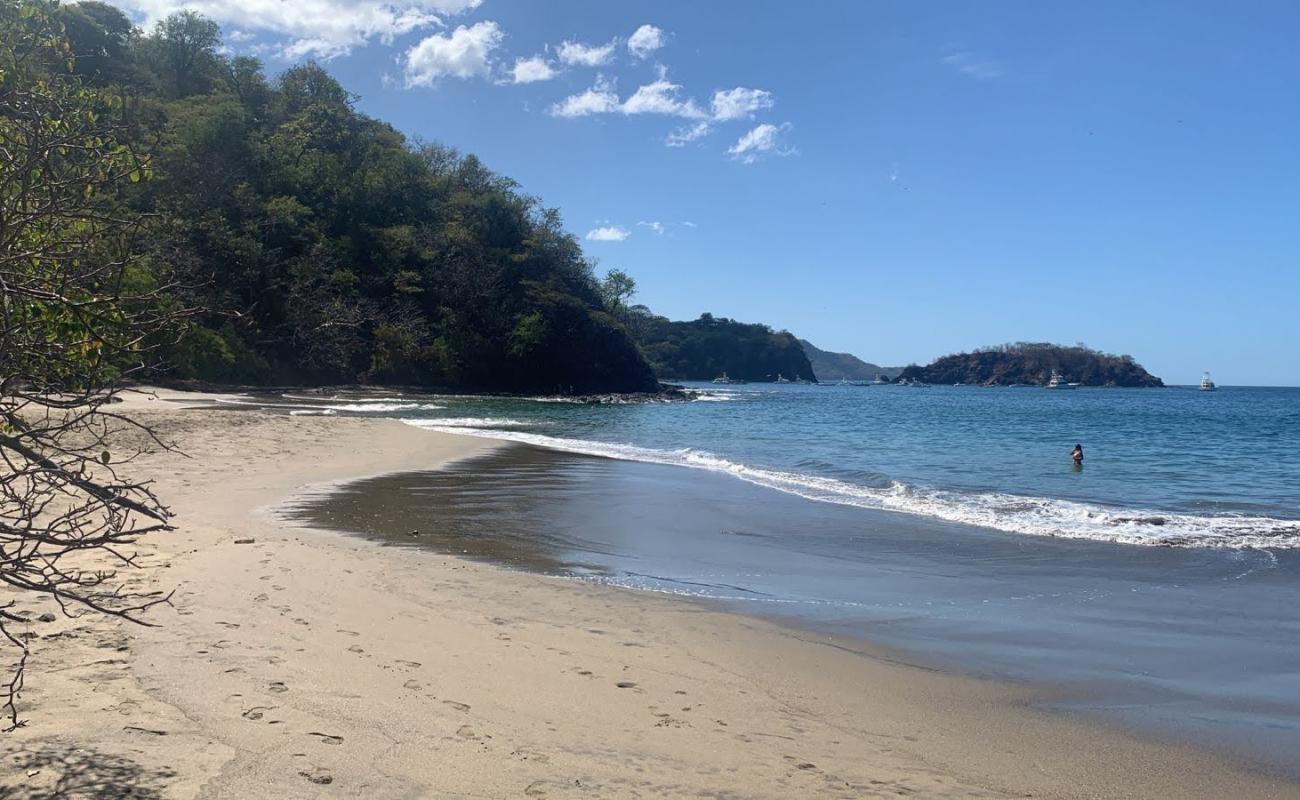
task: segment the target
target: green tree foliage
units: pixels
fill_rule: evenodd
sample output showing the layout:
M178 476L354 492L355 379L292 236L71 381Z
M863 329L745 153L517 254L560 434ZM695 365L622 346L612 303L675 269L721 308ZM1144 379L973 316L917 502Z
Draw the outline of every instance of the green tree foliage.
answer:
M155 179L121 195L134 212L158 219L149 260L174 266L193 288L184 301L205 310L196 327L170 354L178 377L242 383L401 383L455 389L533 392L649 391L658 385L617 314L618 296L608 297L573 236L564 231L559 215L477 160L441 146L413 144L392 127L356 112L353 96L317 64L297 65L269 81L255 59L222 55L218 26L191 11L171 15L147 33L122 29L121 20L97 3L81 3L59 11L78 30L75 48L94 54L94 80L115 80L125 95L138 97L135 138L152 149Z
M630 311L630 326L658 376L668 380L710 380L724 373L731 378L758 382L779 379L816 381L816 377L799 341L787 331L775 332L767 325L743 323L706 313L694 321L675 322L652 314L643 306L634 306Z
M901 378L939 384L963 383L977 385L1046 385L1054 372L1060 373L1065 380L1088 386L1134 387L1160 387L1164 383L1140 366L1131 356L1106 354L1080 345L1066 346L1043 343L1020 342L979 349L973 352L945 356L924 367L913 365L903 371Z

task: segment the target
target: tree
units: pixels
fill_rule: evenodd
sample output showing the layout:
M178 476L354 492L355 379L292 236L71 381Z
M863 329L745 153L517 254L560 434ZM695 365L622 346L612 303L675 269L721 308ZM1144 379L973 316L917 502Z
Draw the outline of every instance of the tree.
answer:
M0 141L0 583L10 592L0 604L0 640L17 648L12 679L0 695L10 728L20 725L17 706L29 644L16 627L27 622L15 607L33 592L53 597L67 615L89 610L138 621L138 614L168 598L122 587L114 570L134 565L130 546L143 534L170 529L168 512L146 483L129 479L125 469L139 451L114 452L115 437L127 430L151 438L152 433L108 408L123 380L150 366L150 358L182 311L168 310L168 288L131 256L139 222L113 199L111 188L147 179L150 162L123 142L123 101L114 93L87 86L76 72L72 50L50 4L5 2L0 11Z
M600 293L606 305L611 311L622 312L626 307L628 302L636 293L636 284L634 279L624 271L617 269L612 269L606 275L601 284Z
M219 25L192 11L179 11L158 22L152 38L153 54L162 75L175 97L184 97L209 91L216 80L218 62L215 53L221 42Z

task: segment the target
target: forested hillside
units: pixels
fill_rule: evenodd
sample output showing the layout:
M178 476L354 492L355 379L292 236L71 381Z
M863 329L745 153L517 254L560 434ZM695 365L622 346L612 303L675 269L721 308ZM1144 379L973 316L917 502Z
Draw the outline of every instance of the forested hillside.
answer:
M883 367L863 360L849 353L838 353L821 350L807 340L799 339L800 343L820 381L826 382L843 380L854 381L871 381L882 375L892 379L898 376L903 370L899 367Z
M749 381L774 381L781 377L791 380L817 380L813 370L798 340L788 332L776 332L766 325L743 323L705 313L695 321L672 321L652 314L642 307L631 309L629 325L658 376L666 380L711 380L725 373L731 378Z
M223 55L218 26L192 12L174 14L149 32L136 31L123 13L101 2L45 7L62 22L76 70L85 84L111 87L122 96L127 140L148 164L117 197L120 209L144 222L133 243L143 269L166 263L184 285L174 302L201 310L194 326L168 353L175 377L242 383L383 382L463 389L561 392L640 391L658 388L654 376L620 321L610 314L592 270L574 237L564 231L559 215L471 157L437 145L413 143L389 125L356 112L353 96L318 65L304 64L269 79L254 58Z
M1164 383L1136 363L1131 356L1106 354L1078 345L1069 347L1044 343L1016 343L959 354L945 356L924 367L910 366L903 371L901 378L939 384L963 383L985 385L1006 385L1019 384L1042 385L1048 383L1053 372L1058 372L1067 381L1089 386L1133 387L1161 387Z

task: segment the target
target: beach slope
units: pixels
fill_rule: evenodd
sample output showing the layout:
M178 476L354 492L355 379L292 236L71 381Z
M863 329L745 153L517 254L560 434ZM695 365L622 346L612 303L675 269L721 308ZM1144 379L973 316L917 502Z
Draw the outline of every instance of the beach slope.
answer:
M276 513L276 506L339 481L394 470L427 469L492 448L491 442L418 430L392 420L277 416L255 411L185 409L177 401L204 399L164 391L169 400L135 395L125 407L162 430L184 453L155 453L139 461L136 474L158 478L157 491L177 514L178 529L141 545L144 568L126 578L140 586L176 591L172 607L155 609L148 629L90 615L31 625L33 651L22 709L29 725L0 739L0 797L276 798L971 797L1144 798L1297 797L1295 787L1215 755L1135 737L1035 707L1031 690L913 667L885 650L724 613L688 601L507 570L418 549L386 547L355 537L297 527ZM34 620L55 605L20 599Z

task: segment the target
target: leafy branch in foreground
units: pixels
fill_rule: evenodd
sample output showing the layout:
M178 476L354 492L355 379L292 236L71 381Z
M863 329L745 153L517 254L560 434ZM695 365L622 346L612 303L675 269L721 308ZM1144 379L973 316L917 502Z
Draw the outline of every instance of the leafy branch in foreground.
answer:
M171 287L131 255L143 221L116 202L112 188L148 179L150 162L126 143L126 101L116 93L84 84L52 4L0 0L0 151L0 585L0 644L12 645L12 679L0 691L0 701L9 731L21 725L17 706L29 649L25 617L16 607L30 592L52 597L68 616L86 609L138 622L140 613L170 597L126 587L117 572L136 563L132 545L144 534L170 529L170 514L147 484L127 477L124 469L141 451L113 453L110 445L128 434L146 446L165 447L151 431L110 409L123 380L151 366L153 355L185 312L169 301Z

